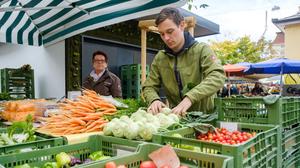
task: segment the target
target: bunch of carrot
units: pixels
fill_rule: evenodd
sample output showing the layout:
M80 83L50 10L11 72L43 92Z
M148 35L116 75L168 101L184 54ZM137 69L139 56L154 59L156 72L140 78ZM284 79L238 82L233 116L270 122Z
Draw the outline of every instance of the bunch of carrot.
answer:
M59 105L62 112L61 114L53 115L48 118L43 119L47 123L38 130L41 132L45 132L49 133L53 135L60 135L58 136L64 135L82 133L101 131L106 123L109 121L104 118L105 115L112 115L116 114L117 110L115 106L105 101L95 92L91 90L83 90L83 95L78 97L78 101L73 101L66 98L64 103L60 103Z

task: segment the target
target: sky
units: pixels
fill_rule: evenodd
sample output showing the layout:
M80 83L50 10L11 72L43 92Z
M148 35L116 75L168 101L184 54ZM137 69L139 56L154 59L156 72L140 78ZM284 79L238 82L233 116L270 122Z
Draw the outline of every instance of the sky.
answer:
M259 39L262 35L265 29L266 12L267 10L267 30L265 36L266 40L273 40L276 36L276 32L281 31L271 22L272 18L278 18L278 19L290 16L296 14L299 10L300 0L194 0L194 4L208 4L209 7L197 9L193 8L191 12L196 14L220 25L220 34L205 37L197 38L198 41L203 41L205 42L209 40L223 41L224 40L232 40L242 36L249 35L251 39L255 41ZM281 8L278 10L271 10L275 5ZM187 4L183 8L187 9Z

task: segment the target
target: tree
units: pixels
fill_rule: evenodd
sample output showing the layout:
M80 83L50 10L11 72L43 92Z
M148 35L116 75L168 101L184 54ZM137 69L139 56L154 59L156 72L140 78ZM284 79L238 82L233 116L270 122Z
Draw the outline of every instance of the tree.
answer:
M250 37L249 36L245 36L239 38L235 40L226 40L221 42L213 41L209 41L211 47L214 51L215 52L217 57L220 59L222 64L235 64L241 62L249 62L253 63L265 60L266 59L270 57L262 55L267 52L265 52L266 48L270 47L269 43L265 39L261 39L256 42L251 41Z
M195 6L195 1L197 0L187 0L188 9L190 10L194 7L196 9L201 8L205 8L209 6L208 4L201 4L197 6L196 4Z

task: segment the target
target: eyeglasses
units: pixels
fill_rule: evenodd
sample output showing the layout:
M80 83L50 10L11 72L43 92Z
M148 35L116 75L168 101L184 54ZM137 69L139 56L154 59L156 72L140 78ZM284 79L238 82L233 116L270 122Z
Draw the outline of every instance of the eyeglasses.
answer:
M97 63L106 63L106 61L104 60L95 60L92 62Z

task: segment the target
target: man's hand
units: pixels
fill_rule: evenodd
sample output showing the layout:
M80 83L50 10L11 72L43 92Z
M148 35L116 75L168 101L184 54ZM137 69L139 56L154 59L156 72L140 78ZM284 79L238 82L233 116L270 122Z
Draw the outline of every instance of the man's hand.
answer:
M186 115L186 111L190 108L192 104L191 100L187 97L185 97L177 106L172 109L172 111L174 114L183 116Z
M152 102L150 106L149 106L147 111L152 113L154 115L158 113L162 110L163 107L166 107L166 105L162 102L160 100L156 100Z

